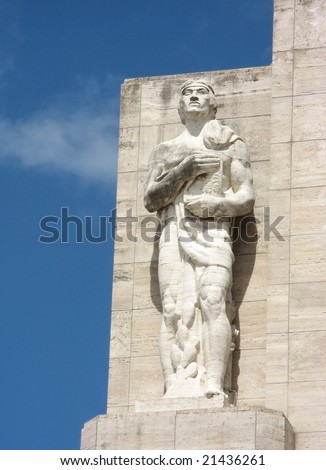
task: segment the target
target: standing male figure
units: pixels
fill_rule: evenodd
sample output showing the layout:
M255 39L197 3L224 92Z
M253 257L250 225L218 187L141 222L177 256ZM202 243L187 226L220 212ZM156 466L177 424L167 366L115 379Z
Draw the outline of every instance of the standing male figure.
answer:
M215 120L217 106L215 94L211 86L204 82L188 80L182 85L179 106L179 115L186 130L175 139L161 143L152 151L145 186L145 206L150 212L158 211L162 226L159 259L159 280L163 311L163 319L160 337L160 353L166 393L175 386L182 397L186 389L177 383L181 373L183 380L197 378L198 389L192 394L210 396L224 394L224 380L231 350L231 299L233 252L230 234L233 217L248 214L253 208L254 196L250 166L250 160L243 141L228 127ZM198 329L198 317L201 324Z

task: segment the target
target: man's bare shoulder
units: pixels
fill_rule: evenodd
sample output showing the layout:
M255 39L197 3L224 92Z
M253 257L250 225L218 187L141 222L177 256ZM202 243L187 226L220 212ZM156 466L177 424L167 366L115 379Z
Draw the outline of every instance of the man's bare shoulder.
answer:
M164 141L160 143L153 149L151 157L152 160L163 160L170 159L171 155L178 154L180 151L180 146L182 145L182 141L178 135L176 138L170 140Z
M156 148L161 149L168 149L170 150L171 148L179 146L182 142L182 134L170 140L164 141L157 145Z
M238 139L231 148L231 159L240 161L246 166L250 166L250 154L249 154L245 144L244 143L241 139Z

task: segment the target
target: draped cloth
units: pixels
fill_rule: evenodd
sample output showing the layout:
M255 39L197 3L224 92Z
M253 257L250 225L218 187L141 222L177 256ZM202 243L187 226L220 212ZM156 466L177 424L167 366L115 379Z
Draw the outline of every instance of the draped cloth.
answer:
M221 266L229 272L232 284L232 267L234 260L230 235L233 220L229 217L224 217L216 220L194 217L185 207L185 197L195 195L199 195L205 192L218 197L224 197L222 186L223 167L227 160L234 158L246 159L243 153L239 156L235 150L235 144L240 138L232 129L216 120L211 120L205 126L203 132L203 141L208 154L213 152L220 157L220 168L212 174L202 175L191 180L186 183L172 204L160 211L163 230L160 241L160 267L163 290L178 278L178 308L180 315L185 299L196 302L197 295L195 285L196 267ZM224 286L230 291L231 286ZM190 263L192 267L186 266Z
M185 197L205 193L212 195L223 197L222 188L223 165L225 160L235 156L234 151L230 156L230 149L237 140L241 140L237 134L230 128L222 124L216 120L211 120L204 126L203 133L204 146L208 149L208 153L212 153L212 151L220 157L220 168L216 172L202 176L201 175L187 182L176 198L173 204L177 227L177 236L182 258L190 260L196 266L202 266L219 265L231 270L234 259L230 237L230 230L232 222L230 218L224 217L215 221L202 219L192 216L185 208Z

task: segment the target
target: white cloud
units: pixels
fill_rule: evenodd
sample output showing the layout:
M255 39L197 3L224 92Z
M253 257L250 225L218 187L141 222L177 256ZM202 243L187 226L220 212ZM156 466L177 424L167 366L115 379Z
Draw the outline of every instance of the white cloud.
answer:
M53 103L36 111L30 116L14 121L4 118L0 118L0 161L19 161L24 167L35 168L40 168L51 171L60 171L79 176L87 181L102 182L107 183L115 177L117 154L118 132L118 108L116 99L108 99L101 87L96 86L96 81L90 80L74 93L62 95Z

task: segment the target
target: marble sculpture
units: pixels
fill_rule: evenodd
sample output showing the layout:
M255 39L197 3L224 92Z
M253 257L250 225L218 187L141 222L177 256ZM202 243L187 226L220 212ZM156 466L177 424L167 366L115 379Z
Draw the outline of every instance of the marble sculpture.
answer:
M251 213L254 203L254 194L249 156L243 141L230 127L221 124L215 117L217 108L215 92L211 86L203 81L188 80L182 85L178 111L185 128L181 134L172 140L160 143L151 153L145 185L144 203L149 212L157 212L160 219L162 230L159 243L159 282L163 313L163 318L160 336L160 355L164 377L165 397L179 397L223 395L227 397L231 387L231 354L236 330L233 325L234 311L231 292L234 255L232 249L232 224L235 217Z

